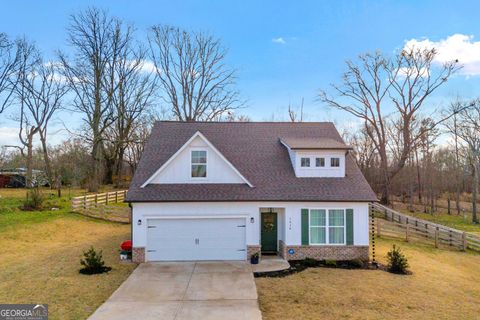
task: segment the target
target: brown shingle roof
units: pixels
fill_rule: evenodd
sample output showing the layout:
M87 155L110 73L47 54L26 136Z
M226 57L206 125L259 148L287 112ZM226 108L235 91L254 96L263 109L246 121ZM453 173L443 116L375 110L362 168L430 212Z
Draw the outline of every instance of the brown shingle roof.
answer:
M307 138L285 137L280 137L281 141L290 147L290 149L317 149L340 150L345 150L352 149L351 147L346 145L343 141L339 141L335 139L329 138L320 137L314 138Z
M332 123L311 123L239 122L156 122L148 141L127 195L126 201L135 202L212 201L375 201L376 197L351 156L347 156L345 178L296 178L287 150L280 141L283 136L292 139L330 139L344 145L343 141ZM245 184L150 184L143 188L139 187L198 131L201 132L238 170L254 187L252 188Z

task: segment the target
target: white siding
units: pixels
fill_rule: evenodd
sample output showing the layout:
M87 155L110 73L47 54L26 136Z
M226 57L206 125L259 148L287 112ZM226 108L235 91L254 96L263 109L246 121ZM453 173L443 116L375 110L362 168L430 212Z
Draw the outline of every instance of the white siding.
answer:
M200 137L196 137L183 151L178 154L176 158L165 167L151 182L153 184L166 184L189 183L245 183L245 181L211 148ZM191 178L191 152L194 148L196 150L207 150L207 178Z
M293 151L295 155L295 160L292 164L294 168L297 177L345 177L345 150L299 150L297 151ZM330 159L333 157L340 159L340 167L330 167ZM310 158L310 167L301 167L301 158L305 157ZM316 157L325 158L325 167L316 167Z
M220 217L246 217L246 241L247 245L258 245L260 242L260 208L283 208L283 210L275 210L278 214L278 219L279 239L283 239L287 245L301 245L301 208L336 208L341 209L352 208L354 211L354 245L369 245L368 203L356 202L242 202L194 202L179 203L132 203L133 218L132 222L133 228L133 243L135 247L144 247L146 244L146 233L147 219L152 219L156 217L201 217L205 218ZM255 223L250 223L253 216ZM138 225L138 220L142 221L141 225Z

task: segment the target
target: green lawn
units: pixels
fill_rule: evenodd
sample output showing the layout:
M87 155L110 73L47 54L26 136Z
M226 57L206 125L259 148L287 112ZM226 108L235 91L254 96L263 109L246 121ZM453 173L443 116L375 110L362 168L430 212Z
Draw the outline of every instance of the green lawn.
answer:
M422 208L416 204L415 208L415 212L411 212L407 209L407 205L400 202L394 202L393 209L401 212L405 214L410 215L422 219L430 221L447 226L453 228L473 233L480 234L480 224L473 224L472 221L471 212L465 210L465 217L463 214L457 215L455 210L452 207L452 214L448 214L442 207L436 212L432 214L427 213L423 213Z
M93 219L69 212L69 203L68 194L60 199L49 196L45 206L46 210L29 212L19 210L24 192L0 189L0 243L2 250L0 262L0 302L5 303L49 303L50 319L85 319L100 305L104 302L135 268L135 264L121 263L118 258L120 242L130 238L130 225L122 224ZM83 251L91 246L103 251L103 255L107 265L114 269L107 274L89 276L79 274L80 260ZM55 207L60 210L50 210Z

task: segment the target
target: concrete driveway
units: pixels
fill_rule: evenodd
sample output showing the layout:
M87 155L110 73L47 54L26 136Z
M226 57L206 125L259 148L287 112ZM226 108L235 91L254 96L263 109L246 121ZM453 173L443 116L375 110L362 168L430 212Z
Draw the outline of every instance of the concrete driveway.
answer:
M109 319L160 319L165 320L182 319L250 319L254 320L262 318L258 305L256 288L250 264L238 261L226 262L221 262L171 262L145 263L138 266L130 276L94 314L89 318L90 320Z

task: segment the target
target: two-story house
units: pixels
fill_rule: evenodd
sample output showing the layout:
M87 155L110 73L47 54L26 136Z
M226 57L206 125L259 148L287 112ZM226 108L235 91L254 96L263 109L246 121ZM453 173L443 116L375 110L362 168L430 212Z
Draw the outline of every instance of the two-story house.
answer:
M277 254L288 260L311 258L341 260L358 259L369 260L369 202L376 201L376 196L360 171L351 154L351 148L345 144L332 123L211 122L156 122L148 141L127 195L127 200L132 206L133 259L138 262L151 261L244 260L256 252Z

